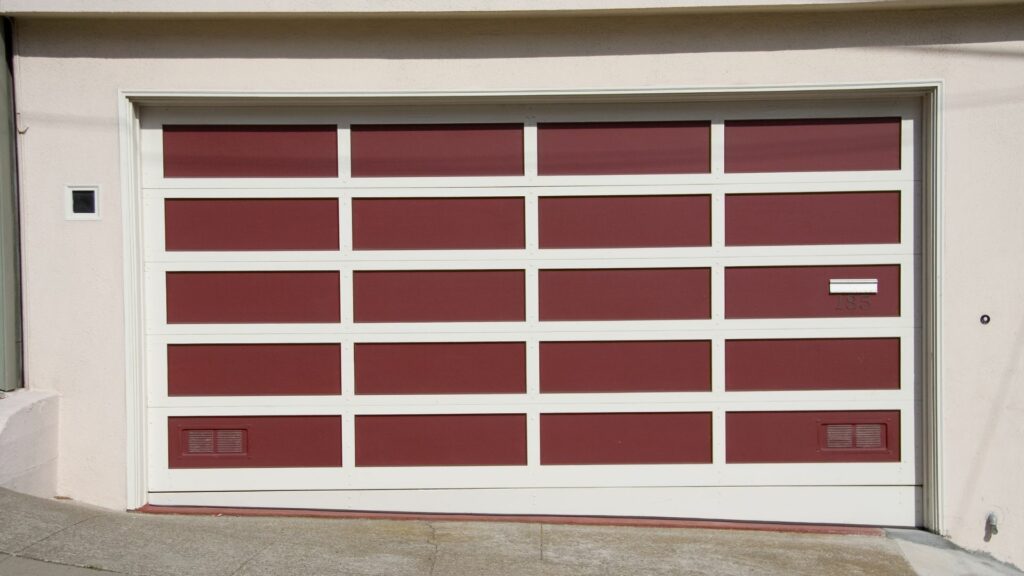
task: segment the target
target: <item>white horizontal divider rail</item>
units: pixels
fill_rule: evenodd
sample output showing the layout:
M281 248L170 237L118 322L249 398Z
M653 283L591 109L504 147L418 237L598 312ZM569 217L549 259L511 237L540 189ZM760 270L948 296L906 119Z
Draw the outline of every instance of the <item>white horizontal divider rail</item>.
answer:
M921 109L911 99L867 99L855 101L708 102L600 105L305 107L146 108L141 119L141 130L148 469L148 487L151 503L502 512L507 502L523 501L522 513L603 513L649 515L644 498L670 498L664 514L698 517L708 514L693 498L699 494L720 505L714 517L777 520L832 521L853 501L861 509L845 517L873 523L915 524L920 478L917 435L920 389L916 368L921 325L916 298L919 252L917 221L921 178L917 153ZM727 174L724 170L724 122L735 119L875 117L902 117L902 169L890 171ZM486 178L352 178L350 171L350 126L356 123L516 122L524 124L524 176ZM547 121L670 120L711 120L711 172L704 174L640 176L541 176L537 174L537 124ZM163 124L330 124L338 126L338 178L164 178L161 129ZM171 198L281 198L338 198L341 243L338 251L252 252L167 252L164 248L164 200ZM893 337L901 339L901 390L725 392L724 345L731 338ZM726 194L900 191L902 242L890 245L726 247L724 233ZM169 271L331 270L341 273L341 324L167 324L164 276ZM166 345L176 343L257 343L338 342L342 348L342 395L326 396L168 397ZM340 414L343 428L343 468L168 469L167 418L176 416L282 415ZM890 463L734 464L725 463L725 413L754 410L899 410L901 461ZM859 265L900 265L900 317L876 318L725 319L724 270L733 266ZM623 249L539 249L537 219L539 199L547 196L664 195L710 195L712 202L712 243L706 247ZM519 413L528 415L526 466L377 468L355 467L354 420L360 414L457 414L462 413ZM540 322L538 315L538 271L546 268L711 268L712 318L700 320L578 322ZM352 274L362 270L441 270L445 269L515 269L525 271L526 318L524 322L406 323L353 323ZM510 250L440 250L354 251L351 238L352 198L511 197L525 198L526 248ZM527 386L524 394L368 396L354 394L354 345L364 342L475 342L525 342L527 353ZM712 388L708 392L540 394L539 345L543 341L708 339L712 345ZM540 466L539 414L575 412L672 412L712 412L712 464ZM750 500L774 493L798 503L821 497L823 509L792 518L768 505L742 514ZM636 494L637 507L627 510L600 501L604 494ZM413 494L446 489L419 508ZM445 510L443 503L461 492L464 499Z

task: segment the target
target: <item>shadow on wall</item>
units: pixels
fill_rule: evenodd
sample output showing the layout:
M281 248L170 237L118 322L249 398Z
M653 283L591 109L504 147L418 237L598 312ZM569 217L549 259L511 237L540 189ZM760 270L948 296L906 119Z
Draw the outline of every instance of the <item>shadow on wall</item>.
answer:
M26 57L67 58L242 58L313 59L471 59L802 50L853 47L919 47L923 50L951 50L932 46L946 44L979 44L1024 40L1024 5L960 9L853 12L846 11L726 14L581 17L495 18L366 19L204 20L179 19L161 20L18 20L19 54ZM985 46L957 47L953 51L987 57L1024 58L1023 51ZM124 38L133 39L128 50Z

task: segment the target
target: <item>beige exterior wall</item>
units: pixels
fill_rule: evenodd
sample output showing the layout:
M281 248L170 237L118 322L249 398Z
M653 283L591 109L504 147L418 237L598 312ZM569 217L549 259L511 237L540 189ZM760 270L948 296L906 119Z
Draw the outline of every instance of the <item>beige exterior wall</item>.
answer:
M61 393L59 494L113 508L125 507L125 401L121 202L118 127L118 90L370 91L703 88L939 80L944 84L942 177L942 341L944 521L949 535L960 544L1024 566L1024 353L1024 235L1020 224L1024 219L1024 6L946 11L682 16L645 18L422 21L287 20L209 21L18 20L16 72L21 154L26 368L28 387ZM63 190L67 184L99 184L102 220L73 222L64 220ZM1000 514L1000 533L985 543L984 520L991 510ZM978 323L980 314L992 315L988 327Z

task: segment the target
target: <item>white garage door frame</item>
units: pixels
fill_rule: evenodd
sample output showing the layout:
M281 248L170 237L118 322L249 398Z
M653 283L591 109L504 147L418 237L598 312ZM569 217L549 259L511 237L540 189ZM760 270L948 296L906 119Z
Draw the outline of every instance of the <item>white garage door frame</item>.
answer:
M938 183L940 83L753 88L742 90L671 89L651 91L335 94L221 93L122 91L121 112L125 278L128 508L154 504L238 505L280 507L514 513L591 513L856 523L921 524L941 533L939 457L941 453L938 369ZM902 189L905 201L919 197L921 221L914 223L915 210L902 210L906 229L918 229L922 286L915 286L913 257L890 256L884 261L902 264L902 310L912 309L916 289L924 327L919 339L903 317L893 324L891 333L923 347L902 361L903 380L920 383L897 391L833 392L772 393L773 409L890 409L896 396L904 413L902 463L842 465L802 464L758 465L755 475L744 465L724 465L724 405L714 397L722 393L720 376L711 393L688 393L681 404L678 394L605 395L587 411L619 411L616 400L629 400L630 411L701 410L715 414L713 465L600 466L602 481L594 483L593 467L540 467L536 459L537 415L573 398L543 399L537 391L534 365L527 371L532 381L524 398L531 428L528 465L518 470L460 470L463 490L452 490L452 475L444 469L416 469L414 483L388 470L347 468L343 486L333 470L277 471L159 469L153 462L166 447L166 415L204 415L208 400L166 397L160 365L146 349L145 319L162 318L160 282L146 282L143 274L174 269L177 263L164 253L157 268L147 262L160 230L143 222L160 222L158 202L144 202L143 189L160 191L166 182L144 178L143 140L142 108L148 121L169 113L175 122L274 121L273 113L258 107L294 106L287 120L338 120L341 132L350 120L395 122L442 118L463 121L525 120L528 160L537 122L550 112L556 120L590 120L604 101L619 119L660 119L712 119L713 174L684 177L549 177L530 183L537 166L527 163L527 177L474 179L377 179L354 188L341 173L345 193L373 195L388 187L445 187L444 195L485 196L489 186L572 184L588 195L615 193L618 184L672 187L674 192L711 194L719 202L723 183L732 191L823 191L859 180L859 189ZM852 174L842 182L823 184L813 175L786 174L773 189L770 176L722 175L721 131L725 118L874 114L896 108L917 129L904 131L904 150L918 131L921 164L903 167L921 183L908 189L905 173L898 182L880 181L870 173ZM480 268L522 268L527 270L527 309L536 310L536 247L511 257L505 252L472 251L452 257L449 266ZM301 400L255 397L217 411L217 415L317 413ZM423 413L422 400L389 397L385 401L353 397L350 373L342 394L347 407L358 406L359 413ZM608 324L575 323L590 338L679 338L680 326L658 334L647 323L627 322L602 335ZM811 263L846 264L877 263L879 256L837 255L822 259L812 247L786 247L774 264ZM658 266L707 266L713 269L714 294L721 294L722 264L714 247L699 249L701 256L658 261ZM730 320L728 330L715 325L722 316L722 298L715 298L711 321L688 321L682 332L712 329L718 344L745 321ZM338 179L318 185L304 181L274 180L275 189L301 188L304 196L338 197ZM362 341L373 341L380 326L352 326L350 309L342 316L346 334L337 338L344 346L357 331ZM444 405L442 413L476 412L493 399L469 397ZM654 254L644 250L615 250L622 261L603 259L599 267L629 265ZM529 317L520 335L500 327L502 339L519 338L535 347L540 327ZM383 260L376 254L373 269L415 268L417 264L398 254ZM436 327L405 326L403 341L436 340ZM799 330L815 321L788 320L775 336L821 335ZM853 337L866 328L863 318L831 322ZM273 269L317 269L299 253ZM445 341L458 341L461 333L489 331L487 324L452 328ZM202 197L217 182L189 181L187 195ZM484 116L471 116L450 105L458 102L486 106ZM828 506L832 513L815 517L792 512L794 501L803 509ZM174 329L158 320L165 334L147 341L158 345L174 339ZM753 402L757 393L729 392L731 410L748 395ZM351 430L345 429L344 462L352 463ZM536 230L536 216L527 199L527 235ZM722 222L713 222L713 246L721 246ZM557 104L588 104L587 117ZM203 269L203 256L192 255L189 270ZM248 197L260 196L260 182L245 187ZM916 398L925 404L919 411L905 406ZM820 102L811 111L795 100ZM848 498L848 486L860 484L855 498ZM363 257L343 248L344 260ZM619 113L627 102L633 112L626 118ZM523 405L510 405L507 411L523 411ZM252 269L241 256L237 267ZM924 482L924 491L906 485ZM586 505L597 501L624 504ZM914 358L924 359L915 371Z

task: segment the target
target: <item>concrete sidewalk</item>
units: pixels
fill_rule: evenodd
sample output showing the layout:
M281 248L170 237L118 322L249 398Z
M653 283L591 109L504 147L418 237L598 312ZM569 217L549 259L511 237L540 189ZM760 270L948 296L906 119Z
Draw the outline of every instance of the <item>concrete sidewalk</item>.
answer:
M722 575L745 574L798 576L830 574L853 575L1018 575L1022 574L991 560L970 555L927 533L911 530L889 532L887 536L835 535L765 531L560 525L528 523L376 520L307 518L151 515L115 512L68 502L40 499L0 489L0 576L98 576L111 573L160 576L325 575L614 575L625 574Z

